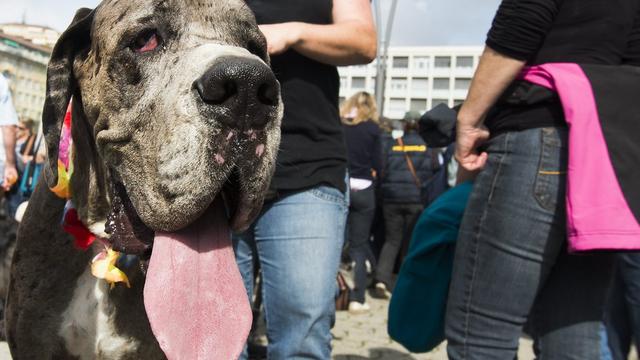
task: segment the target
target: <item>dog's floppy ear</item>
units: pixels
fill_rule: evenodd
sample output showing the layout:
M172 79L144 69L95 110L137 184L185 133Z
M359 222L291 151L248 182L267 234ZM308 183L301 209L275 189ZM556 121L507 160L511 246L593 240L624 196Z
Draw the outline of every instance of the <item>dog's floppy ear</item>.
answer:
M47 71L47 77L46 96L43 111L42 124L47 147L48 162L45 166L44 176L49 187L55 186L58 181L58 173L57 169L58 159L58 150L62 125L69 101L76 90L77 85L73 72L74 59L79 52L90 46L90 33L95 11L87 8L82 8L77 11L73 20L67 29L61 36L54 47Z

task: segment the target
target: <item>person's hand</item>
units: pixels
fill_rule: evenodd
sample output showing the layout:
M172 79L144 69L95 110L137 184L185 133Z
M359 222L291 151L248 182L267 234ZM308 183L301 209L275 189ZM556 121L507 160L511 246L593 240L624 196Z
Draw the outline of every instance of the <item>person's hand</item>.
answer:
M277 55L287 51L290 47L294 45L297 40L297 27L295 23L282 23L278 24L258 25L267 40L267 46L269 55Z
M15 166L13 166L5 164L4 174L3 178L2 189L5 191L9 191L13 185L14 184L16 183L18 176L17 170Z
M473 172L480 170L485 166L488 156L486 152L479 153L477 149L481 145L489 138L489 131L483 126L476 127L470 126L462 126L458 123L457 132L455 157L461 167L466 171Z

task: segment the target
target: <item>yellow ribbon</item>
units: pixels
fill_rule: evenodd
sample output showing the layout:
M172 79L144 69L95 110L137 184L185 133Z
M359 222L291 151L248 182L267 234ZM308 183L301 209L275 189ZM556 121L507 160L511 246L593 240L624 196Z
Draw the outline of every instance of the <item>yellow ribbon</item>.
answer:
M71 198L70 183L71 176L73 172L73 165L71 161L69 164L69 169L68 172L61 160L58 160L58 181L55 187L51 188L51 191L55 193L59 197L65 199Z
M115 265L121 254L110 248L107 248L93 258L91 267L92 273L97 278L106 280L109 284L111 289L115 288L115 283L122 282L129 288L131 287L129 280L125 273L118 269Z

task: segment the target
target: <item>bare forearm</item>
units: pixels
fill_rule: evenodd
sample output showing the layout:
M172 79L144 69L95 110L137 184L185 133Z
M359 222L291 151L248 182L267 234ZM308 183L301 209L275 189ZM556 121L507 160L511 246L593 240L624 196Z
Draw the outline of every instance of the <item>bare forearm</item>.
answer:
M298 40L292 46L296 51L308 57L320 62L333 65L348 65L368 63L375 58L377 50L377 46L375 29L365 24L355 21L346 21L338 24L322 25L303 23L295 23L298 33Z
M475 127L481 124L489 110L495 103L500 96L518 75L524 66L526 62L504 56L488 47L486 47L480 60L480 62L473 79L471 85L468 95L458 115L458 126L464 126Z
M15 167L16 165L15 153L16 139L16 130L14 126L2 126L3 144L6 156L6 164L9 166Z
M376 31L371 12L371 5L369 0L333 0L332 19L331 24L316 24L300 22L287 22L275 24L264 24L259 26L267 41L269 55L278 55L290 49L317 61L332 65L351 65L371 62L376 57L377 47Z

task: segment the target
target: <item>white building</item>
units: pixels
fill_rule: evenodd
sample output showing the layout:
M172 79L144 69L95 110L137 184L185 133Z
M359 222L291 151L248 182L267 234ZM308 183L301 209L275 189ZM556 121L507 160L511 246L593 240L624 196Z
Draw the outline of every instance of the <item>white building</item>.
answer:
M474 72L477 66L483 47L479 46L467 47L458 47L440 46L438 47L390 47L387 65L387 73L384 110L384 116L395 119L403 117L406 111L414 110L422 112L435 106L440 103L445 103L451 106L461 103L465 98ZM371 64L360 66L339 67L341 81L340 96L342 100L359 91L375 92L376 65L375 61Z
M9 23L5 24L0 24L0 32L12 36L16 36L27 40L36 45L47 47L52 49L60 35L60 33L53 29L44 26L14 23Z
M0 32L0 72L8 79L16 111L20 117L31 118L37 122L41 119L46 87L46 69L51 52L51 48L35 44L28 40L18 36L10 35Z

